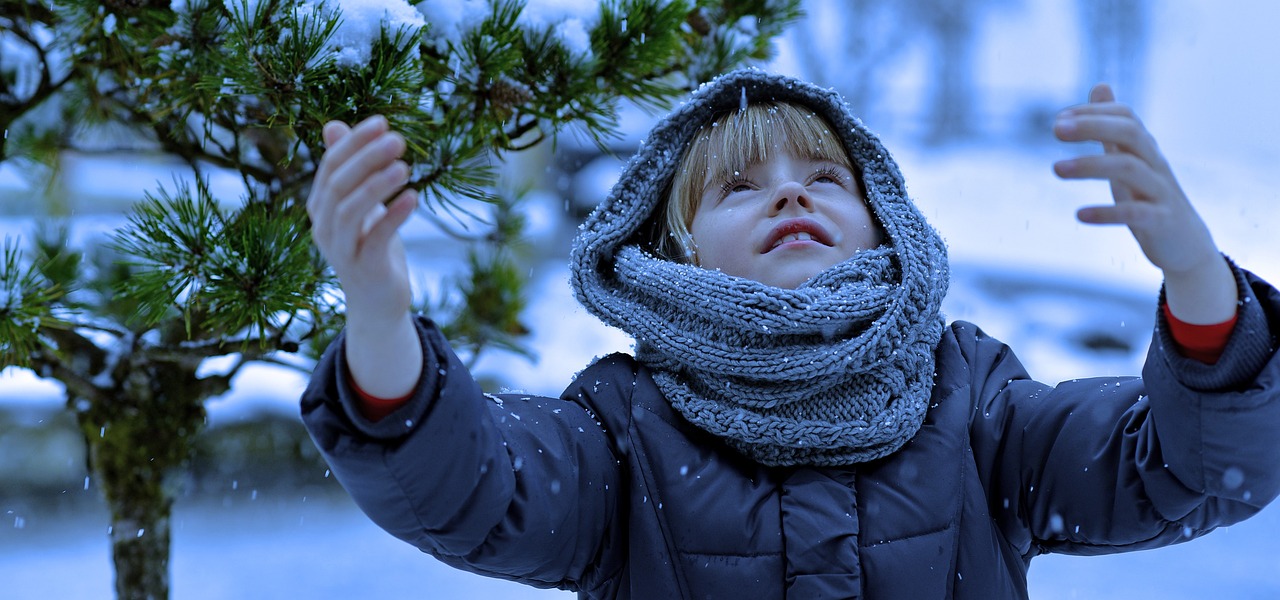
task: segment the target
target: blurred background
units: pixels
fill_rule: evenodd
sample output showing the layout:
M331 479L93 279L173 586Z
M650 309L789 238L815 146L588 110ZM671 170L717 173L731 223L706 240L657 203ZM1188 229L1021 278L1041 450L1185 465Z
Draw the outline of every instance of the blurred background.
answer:
M1092 83L1106 80L1144 119L1225 253L1273 282L1280 281L1280 248L1271 233L1280 222L1280 42L1273 32L1280 5L1262 0L1035 0L905 0L894 2L808 0L808 17L777 42L777 57L766 67L837 88L896 156L913 196L949 244L954 267L947 317L973 321L1013 347L1036 378L1050 382L1085 376L1138 373L1149 341L1160 277L1123 229L1082 227L1073 217L1077 207L1109 201L1106 184L1062 182L1051 173L1052 161L1097 149L1057 143L1048 130L1056 110L1084 100ZM173 598L371 597L394 598L508 598L569 597L454 572L381 532L358 512L318 458L298 420L296 400L307 379L297 371L267 365L243 368L229 393L209 404L209 424L173 515ZM16 368L0 373L0 596L19 598L107 598L111 592L107 514L85 468L83 443L58 385ZM554 395L593 357L630 348L630 339L597 323L572 301L565 265L576 223L606 194L626 158L657 117L632 107L623 114L627 134L607 152L570 134L504 165L504 178L533 190L521 205L529 221L530 303L525 315L536 360L498 351L483 355L475 370L490 388ZM1033 598L1280 598L1280 515L1274 507L1245 523L1181 546L1114 557L1036 559L1030 572ZM160 181L183 175L181 165L162 156L67 156L62 181L81 239L121 226L127 206ZM463 259L434 219L414 218L403 231L424 288ZM37 189L8 163L0 165L0 234L24 236L42 215ZM239 197L240 179L230 174L210 181L221 197Z

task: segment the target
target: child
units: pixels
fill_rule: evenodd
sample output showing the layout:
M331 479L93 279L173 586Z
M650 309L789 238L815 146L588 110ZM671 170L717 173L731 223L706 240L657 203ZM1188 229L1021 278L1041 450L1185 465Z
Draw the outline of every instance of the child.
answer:
M610 355L589 366L558 399L482 393L431 321L410 315L408 277L396 230L413 208L401 138L377 117L354 127L326 125L326 152L309 203L317 243L340 277L347 296L348 328L322 359L302 402L304 420L336 475L366 513L389 532L457 568L540 586L578 590L582 598L875 598L1025 598L1028 561L1041 553L1101 554L1169 545L1249 517L1280 492L1279 397L1280 292L1223 258L1141 123L1102 86L1059 117L1054 130L1061 140L1102 142L1106 152L1055 164L1064 179L1110 179L1115 204L1080 210L1082 222L1126 224L1165 277L1158 322L1143 377L1081 380L1050 386L1032 381L1009 349L966 322L945 325L939 309L949 278L944 244L910 201L893 158L833 92L793 79L745 69L719 77L658 124L574 242L572 284L587 310L636 337L636 356Z

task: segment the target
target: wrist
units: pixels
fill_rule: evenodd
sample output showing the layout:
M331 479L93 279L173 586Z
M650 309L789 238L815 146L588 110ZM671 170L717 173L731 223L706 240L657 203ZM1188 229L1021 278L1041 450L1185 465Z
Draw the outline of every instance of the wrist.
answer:
M416 385L422 371L423 353L421 342L411 313L405 311L392 318L377 318L367 319L370 315L359 314L353 319L349 314L345 334L346 362L355 385L372 396L383 398L397 398L411 393Z
M1225 322L1234 317L1237 310L1238 295L1235 276L1227 261L1221 254L1216 253L1191 268L1176 271L1164 269L1165 297L1167 306L1172 314L1185 323L1196 325L1211 325Z
M363 337L384 337L407 327L412 328L412 315L408 310L398 311L374 311L353 309L349 304L345 314L348 337L353 333Z

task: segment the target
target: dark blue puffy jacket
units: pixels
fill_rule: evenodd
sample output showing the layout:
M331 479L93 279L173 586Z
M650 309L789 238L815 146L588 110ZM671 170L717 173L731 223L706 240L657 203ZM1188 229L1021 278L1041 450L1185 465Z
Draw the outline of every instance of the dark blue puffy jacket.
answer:
M952 325L937 348L937 376L926 424L906 447L884 460L842 468L767 468L747 460L672 412L645 368L626 355L606 356L584 371L559 399L483 394L429 321L419 323L428 365L411 403L377 423L360 418L347 378L342 343L334 343L320 363L302 404L305 422L336 475L366 513L384 529L449 564L481 574L580 591L583 598L779 600L831 598L910 599L957 598L986 600L1027 597L1025 572L1031 557L1047 552L1098 554L1154 547L1186 540L1252 515L1280 492L1280 363L1274 354L1280 326L1280 292L1239 270L1242 303L1235 331L1220 361L1211 367L1176 355L1161 323L1141 378L1086 379L1050 386L1032 381L1008 348L965 322Z

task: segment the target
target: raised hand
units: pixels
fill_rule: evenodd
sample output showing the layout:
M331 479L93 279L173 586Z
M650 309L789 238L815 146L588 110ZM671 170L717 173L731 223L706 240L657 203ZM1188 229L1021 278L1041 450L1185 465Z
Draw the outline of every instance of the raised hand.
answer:
M1090 91L1089 102L1059 112L1054 128L1055 136L1064 141L1094 141L1102 143L1103 153L1060 161L1054 164L1055 173L1065 179L1097 179L1110 181L1114 204L1082 207L1076 214L1080 221L1093 224L1122 224L1128 227L1150 261L1165 272L1167 303L1176 316L1186 322L1207 324L1225 321L1235 314L1237 294L1234 278L1218 250L1206 225L1189 201L1152 136L1129 107L1117 102L1109 86L1100 83Z
M390 130L384 117L372 117L352 128L340 122L328 122L323 132L327 150L322 157L307 205L316 245L337 274L346 295L349 318L397 317L410 308L411 296L405 255L397 231L414 210L415 193L403 188L410 173L408 165L400 159L405 150L405 140Z
M363 391L384 398L397 398L411 391L422 370L421 347L409 312L412 296L404 248L397 231L414 210L416 193L404 188L411 171L402 158L406 147L404 138L391 130L385 118L376 115L351 128L340 122L327 123L322 133L328 148L321 159L307 207L312 223L313 238L325 259L332 265L344 291L347 318L346 357L353 378Z

